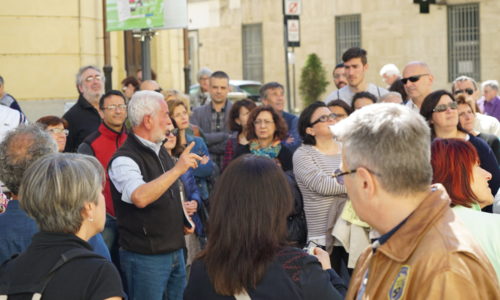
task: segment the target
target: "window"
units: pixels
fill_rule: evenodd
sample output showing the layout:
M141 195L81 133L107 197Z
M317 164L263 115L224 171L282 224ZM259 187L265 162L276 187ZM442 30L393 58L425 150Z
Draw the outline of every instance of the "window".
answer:
M249 25L242 25L242 35L243 67L243 79L248 80L253 80L263 82L263 55L262 32L262 24L251 24Z
M473 78L480 82L480 47L479 8L479 4L475 4L453 5L448 6L448 79L450 82L462 74Z
M361 47L361 15L346 15L344 16L336 16L335 20L336 34L336 63L342 62L342 54L347 50L352 47Z

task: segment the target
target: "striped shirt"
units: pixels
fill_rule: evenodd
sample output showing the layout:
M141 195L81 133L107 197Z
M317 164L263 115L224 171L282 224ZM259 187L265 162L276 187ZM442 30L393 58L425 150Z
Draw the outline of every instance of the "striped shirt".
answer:
M345 186L339 184L331 175L334 171L340 167L341 159L341 154L331 155L326 155L321 153L314 147L310 145L302 145L295 152L293 158L293 164L295 177L298 185L302 193L304 202L304 208L308 229L308 240L312 238L324 237L327 234L329 213L334 213L337 217L341 214L340 210L347 198ZM334 209L338 207L339 212Z

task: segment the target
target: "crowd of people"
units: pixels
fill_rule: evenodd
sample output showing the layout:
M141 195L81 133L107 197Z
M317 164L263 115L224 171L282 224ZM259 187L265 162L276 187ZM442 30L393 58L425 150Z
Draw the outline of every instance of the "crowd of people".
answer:
M0 76L0 117L6 121L0 125L0 180L3 184L0 200L0 294L23 298L36 293L47 299L346 299L500 299L500 216L495 213L494 200L500 186L500 137L498 83L491 79L480 86L472 77L460 76L452 83L451 91L433 89L434 76L426 62L410 61L400 73L396 65L388 64L379 71L388 88L367 82L368 51L355 47L347 50L333 72L333 81L338 90L304 108L298 117L285 111L285 87L276 81L262 84L259 100L229 101L229 75L203 67L198 74L199 88L188 96L176 90L163 90L155 80L142 80L141 72L122 81L122 90L104 91L105 78L99 67L83 66L76 75L79 100L62 116L45 116L30 125L14 98L3 91L3 80Z

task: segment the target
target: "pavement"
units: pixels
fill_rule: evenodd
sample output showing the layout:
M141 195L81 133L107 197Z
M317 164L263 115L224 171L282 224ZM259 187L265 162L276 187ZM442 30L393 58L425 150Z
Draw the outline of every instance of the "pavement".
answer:
M18 100L18 103L30 122L34 122L41 117L49 115L54 115L60 117L72 106L76 101L75 99L69 99L65 100Z

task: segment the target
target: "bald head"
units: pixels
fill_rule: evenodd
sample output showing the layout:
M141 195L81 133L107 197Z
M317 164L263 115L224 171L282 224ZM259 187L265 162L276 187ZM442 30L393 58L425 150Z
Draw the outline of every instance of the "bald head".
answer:
M433 76L427 64L423 62L419 61L414 61L409 63L404 67L403 72L403 76L402 81L403 81L405 90L411 100L420 108L421 105L426 96L432 92Z
M161 90L160 86L156 81L152 80L146 80L142 82L140 86L140 90L158 91Z

